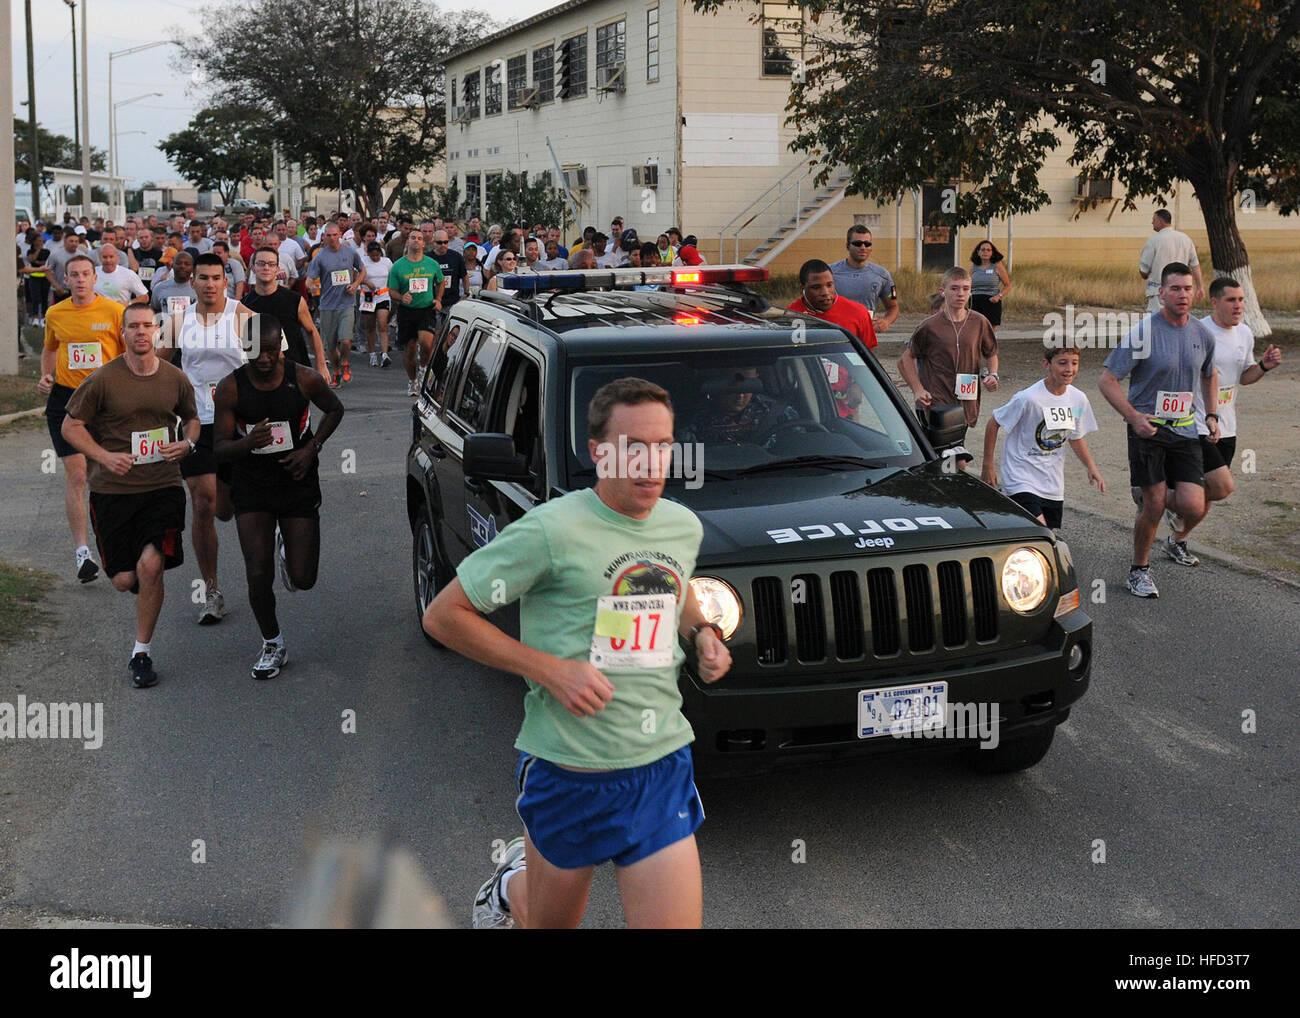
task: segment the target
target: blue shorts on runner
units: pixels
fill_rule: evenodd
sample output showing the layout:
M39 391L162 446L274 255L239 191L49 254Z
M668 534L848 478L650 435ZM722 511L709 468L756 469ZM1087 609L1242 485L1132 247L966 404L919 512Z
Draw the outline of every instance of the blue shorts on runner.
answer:
M629 866L693 834L703 821L704 812L693 778L693 764L689 747L684 747L645 766L610 771L582 772L569 770L522 752L517 767L518 798L516 807L530 838L547 862L561 869L576 869L612 861L619 866Z

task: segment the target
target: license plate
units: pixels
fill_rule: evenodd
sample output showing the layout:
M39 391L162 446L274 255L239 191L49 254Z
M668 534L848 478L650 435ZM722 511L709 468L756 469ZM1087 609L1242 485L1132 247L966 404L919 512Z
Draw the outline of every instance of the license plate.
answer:
M863 739L891 735L903 735L924 730L944 727L946 723L948 690L946 681L860 691L858 695L858 737Z

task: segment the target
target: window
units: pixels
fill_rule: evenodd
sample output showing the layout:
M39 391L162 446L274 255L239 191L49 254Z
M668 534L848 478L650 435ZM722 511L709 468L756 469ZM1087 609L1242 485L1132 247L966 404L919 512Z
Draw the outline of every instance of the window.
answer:
M484 116L493 115L501 113L502 107L502 86L503 68L500 62L495 62L485 67L484 94Z
M453 76L450 80L450 87L449 104L451 108L455 108L457 104L457 79Z
M465 77L463 86L464 104L469 112L470 119L477 119L480 114L479 100L480 90L480 72L476 70Z
M553 101L555 94L553 74L554 47L548 44L533 51L533 84L540 89L539 101L544 103Z
M436 404L441 404L445 395L448 381L463 351L463 345L460 341L461 334L465 331L459 322L453 323L450 318L445 321L442 329L435 341L430 370L426 372L425 392Z
M803 39L802 12L797 4L773 2L763 2L762 7L762 75L768 76L790 77L802 61L802 45Z
M527 75L527 54L511 57L507 62L507 107L512 110L520 108L519 98L521 93L528 88Z
M566 40L562 43L562 53L567 59L565 78L559 84L557 91L561 99L581 97L587 95L587 38L585 33Z
M647 81L659 81L659 7L650 7L647 12Z
M465 201L471 215L481 215L481 177L479 173L467 173L465 179Z
M476 333L476 347L472 361L468 366L455 414L468 426L470 434L481 430L486 412L488 395L493 375L492 368L502 345L480 328Z
M621 19L616 22L598 27L596 31L596 67L598 71L626 61L626 19Z
M490 203L492 199L494 185L499 185L503 175L499 172L490 172L485 174L485 183L484 188Z

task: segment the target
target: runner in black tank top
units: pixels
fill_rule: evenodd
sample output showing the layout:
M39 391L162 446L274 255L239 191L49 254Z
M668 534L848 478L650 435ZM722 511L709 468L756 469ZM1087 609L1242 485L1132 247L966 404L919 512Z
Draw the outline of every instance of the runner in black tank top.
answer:
M304 299L292 290L279 285L276 279L279 263L278 254L272 249L264 247L253 252L250 269L251 283L241 302L260 315L269 315L277 319L283 331L287 359L312 368L309 350L316 355L318 369L328 372L322 342L314 324L305 327L303 321L311 322L310 315L304 314L306 307Z
M274 315L260 314L259 354L222 380L216 390L214 431L216 458L233 462L232 492L237 528L244 556L250 603L263 637L263 648L251 672L255 679L272 679L288 659L276 612L272 581L278 564L282 585L289 591L314 587L319 563L319 507L321 499L317 463L321 447L342 419L343 406L320 374L286 359L281 350L283 330ZM314 437L309 419L312 403L324 413Z

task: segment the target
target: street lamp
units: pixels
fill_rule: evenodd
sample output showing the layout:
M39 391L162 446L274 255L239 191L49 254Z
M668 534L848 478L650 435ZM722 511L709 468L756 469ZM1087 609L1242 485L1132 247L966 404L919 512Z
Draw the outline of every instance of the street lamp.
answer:
M76 5L76 0L62 0L70 9L72 36L72 43L73 59L72 68L74 115L74 146L80 149L78 98L77 69Z
M114 110L113 95L113 62L115 58L132 54L159 47L173 44L172 40L162 40L109 53L108 90L108 101L110 108L110 116L109 120L110 134L109 156L110 162L110 196L114 199L112 203L116 208L117 186L115 182L116 172L116 154L112 136Z
M116 174L115 170L117 162L116 157L118 132L116 126L116 112L118 107L123 106L153 97L162 97L164 93L152 92L114 103L111 108L110 127L110 142L111 166L114 168L110 170L110 193L115 197L111 203L115 214L118 207L116 199L117 186L115 180ZM126 205L124 191L122 197L122 206Z

